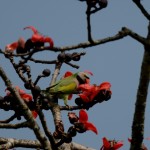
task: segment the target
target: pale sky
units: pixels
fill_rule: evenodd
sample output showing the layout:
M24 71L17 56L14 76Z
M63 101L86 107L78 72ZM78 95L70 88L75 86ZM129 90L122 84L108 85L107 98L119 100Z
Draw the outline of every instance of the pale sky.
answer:
M95 124L100 134L96 135L90 131L83 134L78 134L73 140L73 141L99 150L102 144L102 138L105 137L109 139L124 140L124 145L120 150L125 150L129 149L128 137L131 137L131 129L135 103L137 90L139 81L141 63L143 56L143 45L142 45L130 37L125 37L124 39L85 49L79 49L78 52L85 51L86 55L82 57L81 62L75 62L75 64L80 65L79 71L89 70L93 72L94 76L91 77L91 83L99 84L104 81L109 81L112 85L112 97L109 101L98 104L88 110L89 117L89 121ZM23 28L30 25L34 26L43 34L49 36L54 39L55 46L69 46L88 41L87 40L87 34L86 17L85 13L86 9L86 4L77 0L63 0L59 1L55 0L48 0L42 1L36 0L28 1L12 0L14 1L6 0L2 0L0 6L0 48L4 49L6 45L15 41L20 37L27 39L31 36L32 32L29 30L23 30ZM147 36L147 30L148 22L141 13L134 3L130 0L119 0L111 1L108 1L108 7L92 15L91 22L93 39L102 39L116 34L123 27L127 27L145 37ZM5 59L3 55L0 55L0 64L4 69L14 85L18 85L23 88L23 84L14 71L9 61ZM10 137L35 139L35 137L30 130L26 129L12 130L7 131L1 129L0 133L0 137ZM145 138L150 136L150 94L148 96L145 125ZM41 73L44 68L50 68L53 73L54 65L42 65L30 63L33 68L33 79L35 80L37 75ZM57 58L58 53L50 52L44 52L43 54L39 53L35 57L39 59L52 60ZM49 111L44 111L48 120L48 124L52 133L54 129L51 115ZM76 73L78 70L64 64L59 77L69 70ZM50 82L51 76L50 77L42 80L39 83L42 89L46 88ZM63 112L62 117L64 121L66 132L70 124L67 118L67 112ZM1 114L0 121L7 118L13 113L0 110ZM5 86L2 80L0 79L1 88L0 93L1 97L5 95ZM142 3L149 11L149 0L143 0ZM150 141L143 140L146 145L150 150ZM67 104L74 105L74 98ZM59 103L63 106L63 101ZM16 149L20 150L21 148Z

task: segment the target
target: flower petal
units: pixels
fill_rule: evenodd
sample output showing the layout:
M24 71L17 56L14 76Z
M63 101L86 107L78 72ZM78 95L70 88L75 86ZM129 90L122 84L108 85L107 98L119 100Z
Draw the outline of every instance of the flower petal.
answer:
M80 98L84 101L87 102L91 102L99 92L99 87L95 85L85 84L81 84L80 86L79 84L78 90L81 90L82 92L83 93L79 94Z
M128 141L131 142L133 140L130 138L128 138Z
M114 149L116 150L123 146L123 141L121 141L117 142L114 146Z
M6 45L5 50L6 51L10 51L11 52L12 51L13 53L14 49L15 51L18 45L18 41L16 42L14 42L10 44Z
M44 39L44 43L46 43L46 42L50 44L50 48L53 48L54 44L54 41L49 37L45 37Z
M38 31L34 26L28 26L24 28L24 30L27 29L31 29L32 30L35 35L36 33L37 35Z
M99 89L100 90L106 90L110 89L111 85L109 82L104 82L100 84Z
M84 125L86 130L90 130L97 134L98 134L97 128L96 128L94 124L89 122L85 122Z
M32 34L31 41L34 42L44 42L44 36L40 34L36 28L32 26L29 26L24 28L25 29L31 29L33 32L33 36Z
M85 94L85 91L83 94L79 94L80 98L85 102L87 103L90 102L89 97L88 99L88 95Z
M44 44L44 36L41 35L37 33L38 34L33 34L31 38L31 41L34 42L43 42Z
M29 94L20 94L21 98L25 101L27 102L32 101L32 96Z
M39 114L35 111L31 111L34 118L36 118L38 115Z
M104 148L110 148L110 144L106 137L105 138L104 136L103 141Z
M19 88L19 86L15 86L16 90L20 93L18 94L25 94L25 91Z
M64 74L63 78L65 78L69 76L73 75L73 73L69 71L68 71Z
M88 115L84 109L81 109L79 112L79 122L83 123L88 121Z
M73 96L73 94L69 94L68 96L68 100L71 100Z
M87 84L80 84L78 87L78 89L83 91L87 90L91 90L92 86L93 85Z

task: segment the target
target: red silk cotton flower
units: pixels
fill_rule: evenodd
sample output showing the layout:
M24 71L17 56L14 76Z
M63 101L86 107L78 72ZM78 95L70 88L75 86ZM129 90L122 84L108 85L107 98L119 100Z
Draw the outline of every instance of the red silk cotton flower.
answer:
M23 29L31 29L33 32L33 36L32 34L31 40L34 44L36 42L49 43L51 49L52 47L53 49L54 44L53 40L49 37L48 36L44 36L38 32L38 30L33 26L28 26Z
M24 38L21 37L18 39L19 40L10 44L7 44L5 48L5 51L8 52L12 52L18 48L20 49L24 49L25 43L25 42Z
M99 149L102 150L117 150L121 147L123 146L123 141L121 141L109 140L105 137L101 140L103 140L103 146Z
M87 103L93 101L96 96L97 96L99 92L105 90L110 91L110 95L111 93L110 89L111 85L109 82L105 82L101 83L98 87L97 85L83 84L79 85L78 90L83 92L80 94L79 95L82 100Z
M25 93L25 91L21 89L17 86L15 87L18 92L19 93L21 98L28 104L28 102L32 101L32 96L29 94ZM33 110L31 111L34 118L36 118L38 114L35 110ZM7 96L11 96L12 95L10 91L7 89L6 90L6 94Z
M98 134L98 133L97 129L93 123L89 122L88 121L88 115L85 110L81 109L79 112L79 123L82 123L85 129L86 130L90 130L97 134Z

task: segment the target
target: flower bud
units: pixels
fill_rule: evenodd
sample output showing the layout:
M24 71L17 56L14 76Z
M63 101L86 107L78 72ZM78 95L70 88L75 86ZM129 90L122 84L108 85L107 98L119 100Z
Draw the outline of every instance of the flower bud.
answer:
M75 61L79 61L80 60L80 56L77 52L73 52L75 53L72 53L72 60Z
M75 99L75 103L79 106L83 105L83 100L82 99L78 97L78 98Z
M34 48L34 44L31 39L28 39L25 43L25 47L26 51L29 51Z
M75 127L71 126L68 130L68 134L72 137L76 136L77 133Z
M107 7L108 1L106 0L100 0L99 3L100 7L103 8Z
M75 124L73 123L78 122L79 119L77 115L73 112L69 112L68 115L69 120L71 124Z
M72 55L70 53L66 53L65 56L65 62L70 62L72 59Z
M60 53L57 57L58 61L63 62L64 62L65 58L65 53Z
M29 83L30 82L26 82L24 85L25 88L27 89L31 89L31 87Z
M39 94L41 92L41 88L40 87L36 85L33 89L34 93L35 94Z
M76 123L75 124L75 128L78 133L84 133L86 131L85 127L83 123L78 122Z
M43 73L44 76L48 77L51 73L49 69L44 69L42 73Z

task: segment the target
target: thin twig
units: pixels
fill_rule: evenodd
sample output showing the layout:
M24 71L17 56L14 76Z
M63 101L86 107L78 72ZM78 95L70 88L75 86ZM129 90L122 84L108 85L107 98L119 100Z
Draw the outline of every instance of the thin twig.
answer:
M144 16L150 21L150 15L146 10L141 3L141 0L133 0L133 1L141 11Z
M23 80L21 81L27 82L28 81L24 76L22 72L23 71L19 69L18 66L14 61L13 56L8 56L8 57L14 68L19 77Z
M0 120L0 123L8 123L12 121L17 117L15 113L14 115L13 115L9 118L5 120Z
M87 20L87 27L88 37L88 41L91 43L93 43L93 41L91 33L91 18L90 20L91 15L90 11L91 7L89 6L87 6L87 12L86 10Z
M42 148L42 147L39 141L35 140L30 140L22 139L8 138L4 138L0 137L0 150L11 149L9 148L20 147L24 148L22 147L27 148Z
M31 58L30 57L29 61L32 61L36 63L47 64L56 64L58 62L56 60L48 61L42 60L38 60Z
M27 121L25 122L24 122L16 124L0 123L0 128L11 129L25 128L30 127L30 125Z
M65 62L66 64L74 68L79 69L79 66L71 63L69 62Z

